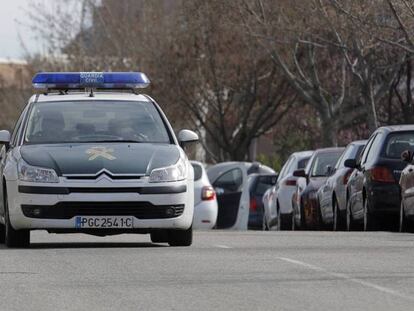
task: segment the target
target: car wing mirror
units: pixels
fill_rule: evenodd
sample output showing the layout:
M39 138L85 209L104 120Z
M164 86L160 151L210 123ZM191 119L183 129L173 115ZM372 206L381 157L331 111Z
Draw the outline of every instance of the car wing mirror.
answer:
M178 140L180 144L181 147L183 147L187 144L199 141L199 138L197 134L190 130L184 129L180 131L178 135Z
M3 131L0 131L0 144L6 145L5 146L7 150L9 148L11 136L9 131L5 130L1 130Z
M402 152L401 157L402 161L409 163L411 163L413 158L413 153L411 151L407 150L406 150Z
M306 179L307 175L304 169L297 169L299 170L295 170L293 173L293 176L298 177L305 177Z
M348 168L354 169L358 168L358 165L356 160L354 159L347 159L346 161L345 159L344 166Z

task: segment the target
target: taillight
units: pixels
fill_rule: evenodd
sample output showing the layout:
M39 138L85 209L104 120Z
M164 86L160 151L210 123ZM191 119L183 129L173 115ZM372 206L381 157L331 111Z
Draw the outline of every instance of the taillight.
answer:
M296 180L292 180L288 179L285 181L285 185L288 186L296 186Z
M384 167L374 167L374 168L370 170L370 174L371 178L372 181L388 183L395 183L395 181L394 177L392 173L388 168Z
M257 202L255 197L252 197L250 200L250 210L252 211L256 211L257 209Z
M348 170L346 174L343 177L343 185L347 185L348 182L351 175L353 171L353 169L349 169L351 170Z
M206 186L202 188L202 200L206 201L213 200L215 199L216 195L215 190L210 186Z

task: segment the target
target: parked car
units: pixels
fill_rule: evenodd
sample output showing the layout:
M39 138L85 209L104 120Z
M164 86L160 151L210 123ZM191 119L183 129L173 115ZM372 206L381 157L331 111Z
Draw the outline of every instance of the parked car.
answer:
M401 205L400 209L399 230L401 232L412 232L414 228L414 174L413 149L407 150L402 153L402 160L408 164L404 169L401 174L400 182L401 192Z
M210 229L214 228L216 224L218 211L218 207L215 190L211 185L206 172L202 163L194 161L190 161L193 167L194 171L194 203L195 205L194 210L193 229Z
M381 127L374 132L369 139L359 160L350 159L345 161L345 166L355 169L348 182L347 191L347 229L353 229L357 223L362 223L365 231L370 230L379 229L383 225L397 224L401 205L399 181L403 170L407 163L401 159L401 154L406 150L412 150L414 145L414 125L405 125L401 126L395 126Z
M293 217L292 225L294 229L298 228L305 229L313 228L314 229L318 229L320 225L319 204L317 195L317 191L325 182L330 172L337 162L344 150L344 148L327 148L316 150L309 160L305 169L299 169L294 171L293 176L300 177L297 181L296 191L292 197Z
M212 166L207 169L207 174L212 185L216 191L218 206L218 214L216 228L221 229L231 229L246 230L248 226L250 207L250 198L248 178L250 174L275 174L274 170L259 163L241 162L224 162L219 164Z
M304 169L308 161L314 152L312 151L295 152L290 156L282 168L275 186L269 189L265 194L263 199L265 215L265 223L267 228L276 227L277 230L290 230L292 227L292 197L296 189L296 184L298 177L293 176L293 172L298 169Z
M345 230L346 226L346 188L349 178L353 171L353 169L345 167L345 161L349 159L356 160L361 153L367 141L363 140L364 141L356 141L349 144L341 156L326 182L318 191L318 197L320 209L320 213L322 221L325 226L331 226L334 231L339 230Z
M255 229L268 230L269 228L267 225L264 210L263 197L266 191L276 184L277 179L277 175L273 173L269 174L254 174L250 175L248 180L249 188L250 204L249 208L250 208L248 224L248 229Z

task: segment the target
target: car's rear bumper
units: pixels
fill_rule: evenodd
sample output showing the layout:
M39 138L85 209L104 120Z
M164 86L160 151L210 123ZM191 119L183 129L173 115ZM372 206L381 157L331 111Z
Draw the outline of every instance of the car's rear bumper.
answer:
M376 214L395 214L399 213L400 209L400 189L399 185L395 184L384 184L376 183L371 185L367 192L368 197L370 205L370 212Z
M192 225L194 206L194 198L192 182L185 181L174 183L153 184L143 183L135 186L141 190L133 192L131 183L112 183L108 181L93 183L69 183L65 185L49 185L48 189L35 189L31 184L22 184L17 181L8 181L7 185L9 204L9 212L11 224L15 229L66 229L71 230L76 229L76 216L133 216L133 229L187 229ZM167 212L167 208L173 208L174 213ZM66 189L75 189L65 193Z
M202 201L194 207L194 212L193 229L211 229L215 227L217 219L218 211L218 206L216 200L212 200L208 201Z
M250 212L249 217L248 224L248 228L251 229L262 229L263 225L263 212L256 212L254 213Z

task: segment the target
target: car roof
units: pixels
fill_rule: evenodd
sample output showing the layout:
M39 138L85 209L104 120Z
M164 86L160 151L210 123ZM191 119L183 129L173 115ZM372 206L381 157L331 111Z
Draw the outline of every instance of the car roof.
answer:
M377 129L379 130L383 130L389 132L409 131L414 131L414 125L410 125L410 124L408 125L398 125L384 126Z
M150 98L146 96L141 94L137 95L132 93L118 92L95 92L93 97L90 97L90 93L84 92L75 92L72 93L61 95L58 93L54 93L35 95L31 97L31 102L50 102L73 101L87 101L102 100L125 101L132 101L151 102Z
M349 144L356 145L365 145L367 142L367 140L356 140L358 141L353 141Z
M329 148L323 148L315 150L315 154L326 153L331 153L343 151L346 148L344 147L331 147Z
M294 156L298 158L312 157L311 156L313 155L314 151L312 150L307 150L309 151L304 151L296 152L292 153L292 156Z

